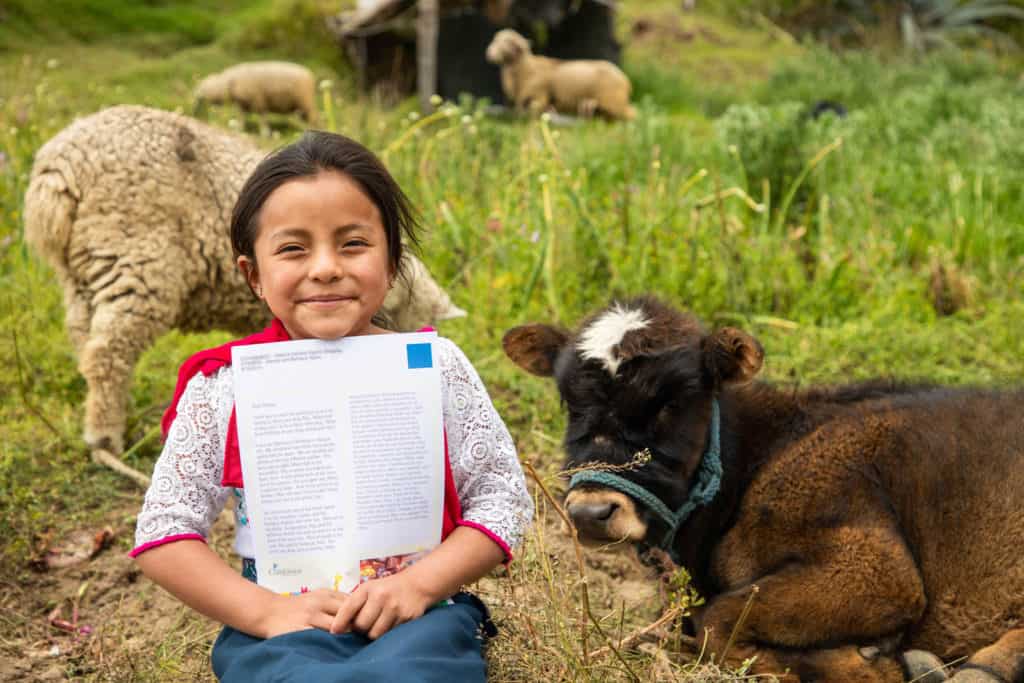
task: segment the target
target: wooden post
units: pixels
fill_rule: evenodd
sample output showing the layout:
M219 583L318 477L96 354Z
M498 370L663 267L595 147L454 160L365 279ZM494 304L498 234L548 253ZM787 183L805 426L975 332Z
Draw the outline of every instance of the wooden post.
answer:
M417 28L417 86L421 112L425 114L430 113L433 109L430 99L437 91L437 50L439 27L439 0L419 0L418 5Z

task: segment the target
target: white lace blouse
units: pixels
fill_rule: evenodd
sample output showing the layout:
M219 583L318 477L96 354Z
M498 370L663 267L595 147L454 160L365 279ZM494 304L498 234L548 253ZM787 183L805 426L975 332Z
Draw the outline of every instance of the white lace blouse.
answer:
M184 538L204 538L230 495L239 498L235 507L235 549L242 557L254 557L253 541L245 511L244 491L221 486L227 428L233 405L232 371L226 366L208 377L199 372L190 380L179 401L177 414L157 463L136 526L134 556L152 547ZM533 514L533 506L510 434L496 411L476 371L460 349L452 341L438 337L435 344L442 382L442 408L452 475L462 510L463 524L477 528L501 546L509 560L512 548L518 545Z

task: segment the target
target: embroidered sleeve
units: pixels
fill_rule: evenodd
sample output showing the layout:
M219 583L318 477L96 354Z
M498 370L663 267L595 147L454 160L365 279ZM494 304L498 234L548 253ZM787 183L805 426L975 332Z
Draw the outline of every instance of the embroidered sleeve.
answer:
M200 373L190 380L179 401L177 415L170 429L162 452L155 466L150 487L137 520L133 557L153 547L184 538L204 539L226 501L231 489L221 486L225 441L233 400L230 369L223 369L208 377Z
M464 524L479 529L498 543L510 559L512 548L519 544L533 515L533 505L511 436L494 407L484 386L475 370L460 349L447 339L439 339L437 344L442 380L443 415L448 439L450 466L461 505Z

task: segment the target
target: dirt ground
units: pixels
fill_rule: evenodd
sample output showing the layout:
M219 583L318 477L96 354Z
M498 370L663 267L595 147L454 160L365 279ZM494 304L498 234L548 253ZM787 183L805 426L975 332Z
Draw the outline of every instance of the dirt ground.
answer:
M113 534L109 547L99 550L101 530L79 530L51 540L40 548L38 561L21 576L0 582L0 680L41 681L80 680L213 680L207 655L220 626L192 612L144 577L126 553L132 545L134 517L139 506L126 504L109 515L107 530ZM531 650L541 644L554 660L559 657L547 640L559 641L559 625L551 622L552 607L566 618L563 630L573 629L573 615L578 573L573 545L561 532L558 520L542 511L542 518L511 567L481 581L474 589L490 606L502 633L491 648L492 669L515 679L520 659L532 657ZM588 552L586 556L588 589L593 610L621 622L620 629L657 618L661 602L656 578L627 551L618 553ZM225 557L231 557L232 515L227 509L215 525L210 542ZM562 597L566 602L564 606L552 604Z
M47 568L45 556L16 583L5 581L0 588L0 608L6 613L0 657L0 680L61 680L94 677L100 680L137 680L152 672L158 680L161 661L172 658L165 648L176 646L181 663L207 651L219 627L214 623L197 616L143 576L127 553L135 531L132 522L139 507L134 505L111 514L109 529L113 531L113 543L94 557L66 567ZM230 544L231 521L228 514L222 515L213 531L213 544L221 550ZM77 537L93 535L85 529L49 543L51 549L71 550L82 543ZM168 671L166 680L187 674L202 675L202 671ZM63 627L54 624L61 618Z

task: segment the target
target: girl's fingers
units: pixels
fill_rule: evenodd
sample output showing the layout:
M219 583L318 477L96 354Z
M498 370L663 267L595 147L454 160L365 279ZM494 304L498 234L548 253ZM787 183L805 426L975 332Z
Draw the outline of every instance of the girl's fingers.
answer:
M386 610L381 612L367 635L372 641L380 637L397 625L397 612L393 610Z
M368 633L381 616L383 611L382 600L379 599L375 600L367 600L362 606L352 623L352 629L362 633Z
M333 616L323 612L316 612L311 619L311 625L315 628L330 632L334 618Z
M367 598L367 591L360 591L358 590L346 596L340 607L335 614L333 621L329 629L331 633L343 633L352 629L352 620L358 614L365 603Z
M331 594L324 597L324 598L318 605L319 610L330 616L332 620L345 603L347 597L342 594L335 595Z

